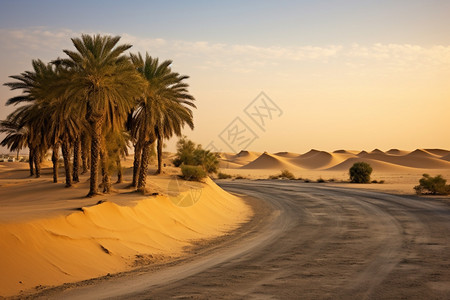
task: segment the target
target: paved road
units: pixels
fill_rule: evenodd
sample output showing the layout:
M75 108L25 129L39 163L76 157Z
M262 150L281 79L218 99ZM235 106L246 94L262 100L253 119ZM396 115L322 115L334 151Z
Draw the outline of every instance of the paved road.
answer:
M219 185L226 190L264 200L272 208L272 213L248 232L234 241L207 253L200 258L126 281L111 281L108 285L101 287L92 286L81 289L70 290L60 295L83 298L96 298L109 297L151 299L183 298L236 299L438 299L450 299L450 206L443 201L413 197L388 195L382 193L333 187L317 184L305 184L292 181L220 181Z

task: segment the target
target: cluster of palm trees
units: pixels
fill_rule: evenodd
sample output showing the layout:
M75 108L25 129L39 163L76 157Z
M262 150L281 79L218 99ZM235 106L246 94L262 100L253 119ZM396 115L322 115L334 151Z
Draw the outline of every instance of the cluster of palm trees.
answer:
M40 60L33 60L32 64L33 70L24 72L19 75L9 76L16 81L5 83L11 90L21 90L22 94L8 100L6 104L23 104L0 123L0 132L6 133L6 138L0 143L14 152L25 147L29 148L30 175L40 176L40 165L43 155L52 150L53 174L54 183L58 181L58 164L60 148L63 156L66 186L70 187L74 181L79 181L79 172L90 172L90 188L88 196L99 195L99 186L103 187L103 192L108 193L111 188L111 172L115 169L119 171L118 181L122 180L120 158L126 155L129 143L134 144L134 153L133 176L131 186L145 191L147 170L153 148L156 143L158 158L158 168L157 173L161 173L163 141L175 135L180 136L182 128L186 125L193 129L193 116L191 108L195 108L193 96L188 93L188 84L184 82L188 77L171 71L171 60L161 62L147 54L124 54L132 45L119 44L120 36L83 35L71 40L77 51L63 50L68 58L59 58L49 63L45 63ZM102 175L101 185L98 179L100 171Z

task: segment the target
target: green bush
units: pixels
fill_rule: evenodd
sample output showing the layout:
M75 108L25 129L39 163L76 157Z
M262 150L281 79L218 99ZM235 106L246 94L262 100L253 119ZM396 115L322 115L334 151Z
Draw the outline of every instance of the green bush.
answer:
M228 179L233 177L231 175L220 172L218 174L218 179Z
M176 157L173 161L174 165L177 167L181 166L182 164L187 165L202 166L205 171L209 173L217 173L218 169L219 162L219 155L208 150L202 149L201 145L197 145L193 142L189 140L185 137L182 137L177 143L177 152Z
M181 169L183 177L185 180L194 181L202 181L202 179L206 178L207 174L205 170L201 166L181 165Z
M208 150L203 150L199 144L197 148L194 152L194 164L197 165L203 166L204 169L209 173L217 173L218 169L219 162L219 156L217 153L213 153Z
M353 164L349 171L350 179L351 183L369 183L370 181L370 176L373 170L371 166L367 163L363 162L357 162Z
M196 148L196 147L195 143L189 140L185 137L182 137L177 143L177 155L173 162L176 167L177 167L181 166L184 162L185 165L195 165L194 156L194 152Z
M285 179L294 180L295 178L295 176L288 170L282 170L280 174L278 175L273 175L269 176L269 179Z
M280 175L281 178L285 178L291 180L295 179L295 176L288 170L283 170Z
M415 186L414 189L419 196L421 194L446 195L450 194L450 185L446 185L447 180L442 177L441 175L437 175L436 177L432 177L428 174L423 174L423 176L419 181L419 185Z

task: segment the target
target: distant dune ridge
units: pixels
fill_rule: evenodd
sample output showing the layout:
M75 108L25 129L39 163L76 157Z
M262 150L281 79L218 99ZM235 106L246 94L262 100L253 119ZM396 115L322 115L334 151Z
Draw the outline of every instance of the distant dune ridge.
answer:
M298 167L290 163L289 163L288 159L273 155L269 154L265 152L251 162L241 167L243 169L278 169L276 170L285 169L298 169Z
M342 171L348 170L355 162L362 161L369 163L376 171L385 172L402 172L421 169L450 169L450 151L442 149L417 149L413 151L408 151L396 149L391 149L385 152L379 149L375 149L369 152L364 150L360 151L342 149L331 152L329 152L313 149L303 154L299 154L291 152L279 152L272 154L265 152L261 154L244 150L237 154L233 154L222 155L221 167L232 169L249 169L257 170L272 169L305 170L319 170Z

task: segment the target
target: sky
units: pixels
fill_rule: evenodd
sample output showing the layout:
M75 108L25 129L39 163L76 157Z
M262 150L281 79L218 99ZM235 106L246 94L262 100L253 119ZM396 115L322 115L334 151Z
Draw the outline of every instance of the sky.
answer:
M31 69L31 60L39 58L47 62L58 57L64 57L63 49L74 49L70 39L85 33L119 35L122 43L132 43L131 53L148 52L151 56L173 60L172 70L191 77L187 80L191 94L196 98L197 109L194 113L195 129L183 131L189 138L209 149L232 152L243 149L272 152L287 151L302 153L313 148L328 151L343 149L367 150L382 149L450 148L450 31L450 1L385 0L375 1L155 1L43 1L0 0L0 83L11 81L8 77ZM1 85L0 90L0 119L4 119L15 107L5 106L6 100L19 93ZM167 151L175 151L175 138L167 142Z

